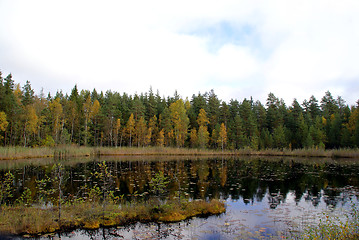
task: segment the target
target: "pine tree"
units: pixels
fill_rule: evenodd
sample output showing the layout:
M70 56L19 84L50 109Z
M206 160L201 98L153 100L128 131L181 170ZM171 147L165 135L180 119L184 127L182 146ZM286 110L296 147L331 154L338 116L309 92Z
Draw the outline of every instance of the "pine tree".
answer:
M207 112L209 120L209 131L212 131L215 127L215 126L218 122L219 115L219 111L220 101L217 96L214 92L213 88L208 94L207 101L208 107Z
M26 83L23 88L22 100L21 101L23 106L31 105L34 101L34 90L32 89L29 81L26 81Z
M275 148L282 149L287 147L288 146L287 143L285 136L285 131L284 127L280 125L281 126L276 127L273 131L273 144Z

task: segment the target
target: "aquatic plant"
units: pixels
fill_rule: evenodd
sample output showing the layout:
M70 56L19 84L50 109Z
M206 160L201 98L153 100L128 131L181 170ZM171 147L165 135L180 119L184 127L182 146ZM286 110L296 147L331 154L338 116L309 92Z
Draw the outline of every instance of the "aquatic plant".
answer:
M359 207L352 203L350 211L341 218L338 216L333 216L328 213L323 213L323 219L320 219L319 225L308 226L300 236L301 239L315 239L313 240L319 239L338 240L359 239Z
M5 173L4 177L1 181L0 186L0 206L8 200L13 197L13 186L14 176L10 171L6 173Z
M152 193L156 196L160 198L161 198L166 191L167 187L167 186L169 183L168 178L163 175L165 174L161 171L157 173L156 173L149 183L149 186Z

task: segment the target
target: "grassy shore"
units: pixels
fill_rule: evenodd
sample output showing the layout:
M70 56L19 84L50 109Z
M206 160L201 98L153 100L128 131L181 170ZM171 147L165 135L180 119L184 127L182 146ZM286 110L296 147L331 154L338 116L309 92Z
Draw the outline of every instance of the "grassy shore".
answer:
M197 149L184 148L162 147L131 147L133 148L127 147L101 147L67 146L59 146L57 147L40 147L36 148L18 147L0 147L0 160L26 159L31 158L58 158L92 156L116 156L153 155L161 155L168 156L175 155L179 156L183 155L194 156L214 156L218 155L237 156L279 156L302 157L342 158L359 158L359 149L340 149L334 150L312 149L297 149L293 150L287 149L280 150L280 149L255 150L249 149L229 150Z
M353 202L350 211L339 218L338 216L334 216L329 212L324 212L323 216L324 218L320 220L319 224L312 226L306 226L303 233L297 239L310 239L319 240L323 239L334 240L352 240L359 239L359 208Z
M64 205L61 210L61 219L59 219L57 208L44 208L33 206L29 207L23 206L3 206L0 210L0 233L7 234L36 236L47 233L62 231L66 231L79 228L86 229L97 229L101 227L108 227L119 226L137 222L176 222L197 216L202 216L217 215L225 212L225 204L215 199L209 202L202 200L189 202L185 201L172 200L159 206L150 202L146 203L129 203L121 205L111 203L107 203L105 206L101 203L93 202L87 202L68 204Z

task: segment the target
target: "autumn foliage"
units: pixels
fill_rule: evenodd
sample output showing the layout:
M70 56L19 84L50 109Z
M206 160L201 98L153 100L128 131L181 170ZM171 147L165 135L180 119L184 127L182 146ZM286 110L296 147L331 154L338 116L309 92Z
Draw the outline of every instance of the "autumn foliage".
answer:
M28 80L23 87L14 83L11 74L3 78L0 71L0 145L5 146L48 146L70 144L87 146L134 147L161 146L220 149L251 149L255 150L272 149L288 149L315 148L319 149L354 148L359 146L359 106L347 106L340 96L335 99L328 90L320 102L313 96L301 104L295 99L289 107L282 100L277 98L273 93L269 93L265 106L259 101L245 99L241 102L232 98L229 102L221 101L212 90L203 94L199 93L190 99L182 99L176 92L173 97L161 97L159 93L154 94L151 88L147 93L131 95L110 91L102 92L83 90L79 91L76 85L69 95L59 91L53 96L41 93L36 96Z

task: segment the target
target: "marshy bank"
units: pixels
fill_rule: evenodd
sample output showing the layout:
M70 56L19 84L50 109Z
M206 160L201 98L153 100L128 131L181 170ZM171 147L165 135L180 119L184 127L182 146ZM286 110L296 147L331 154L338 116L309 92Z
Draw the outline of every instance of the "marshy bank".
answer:
M206 201L202 200L194 201L180 201L172 200L160 205L150 202L118 204L114 202L109 202L105 203L80 200L73 202L68 202L63 205L61 209L61 218L59 218L59 207L27 206L23 204L19 204L11 206L3 206L0 211L0 233L10 235L39 236L49 233L71 231L77 229L87 229L92 230L102 228L124 226L138 222L145 223L153 223L160 222L165 223L182 221L194 217L207 217L213 215L217 215L225 212L225 207L224 203L216 200Z
M197 149L191 148L158 147L93 147L77 146L63 145L65 146L49 147L37 147L33 148L27 147L0 147L0 160L32 159L35 158L49 158L62 159L70 157L82 157L117 156L134 156L138 155L149 156L220 156L218 155L227 156L278 156L314 158L330 158L334 159L339 158L359 158L359 149L340 149L328 150L311 148L309 149L278 149L254 150L248 148L244 149L232 150Z
M9 218L18 215L18 226L35 227L36 216L26 217L27 211L40 215L36 223L47 222L51 218L55 225L47 231L59 231L56 235L66 238L97 239L104 239L100 233L116 234L127 239L142 239L149 234L153 238L167 234L166 239L196 238L201 239L232 239L236 238L249 239L277 239L283 237L294 238L306 232L303 226L317 226L325 211L329 210L336 216L347 213L350 208L351 203L358 204L359 192L359 162L352 158L343 159L339 161L328 158L309 158L224 156L155 156L111 156L72 158L57 161L52 158L0 161L0 181L3 190L1 200L2 210L1 214L9 216L4 221L11 230ZM189 204L199 204L198 209L211 208L210 206L203 207L204 203L218 202L218 198L221 204L225 204L226 212L217 216L209 216L205 218L194 218L176 223L162 223L170 220L186 218L188 212L196 212ZM126 223L126 227L104 227L121 221ZM63 224L61 229L77 229L67 233L61 231L58 224ZM143 222L152 221L161 223L142 224L139 215ZM200 216L207 215L201 210ZM101 230L88 230L97 227ZM123 216L131 220L125 221ZM171 219L166 220L164 215Z

